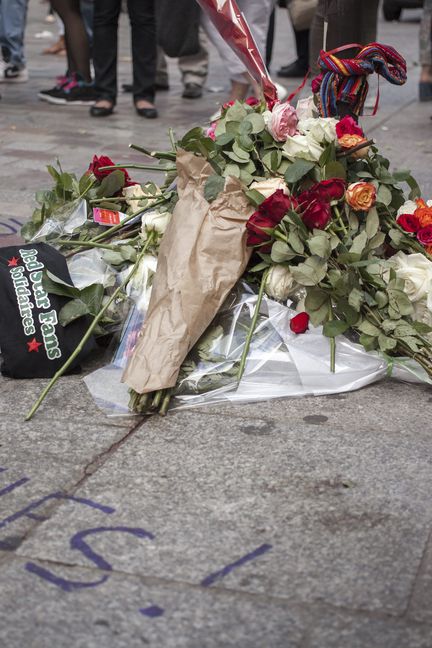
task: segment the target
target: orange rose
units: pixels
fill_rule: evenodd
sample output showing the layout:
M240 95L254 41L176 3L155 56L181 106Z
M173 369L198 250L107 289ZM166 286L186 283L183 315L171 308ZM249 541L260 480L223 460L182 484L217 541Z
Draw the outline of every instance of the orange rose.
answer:
M432 207L423 206L417 208L414 213L414 214L418 219L421 226L423 228L429 225L432 225Z
M366 182L356 182L348 186L345 196L346 201L351 208L355 211L366 211L373 207L376 201L376 190L373 184Z
M349 151L349 149L353 148L362 143L367 141L366 138L356 134L345 134L338 139L339 144L345 151ZM350 155L353 159L361 159L367 157L369 150L369 146L361 148Z

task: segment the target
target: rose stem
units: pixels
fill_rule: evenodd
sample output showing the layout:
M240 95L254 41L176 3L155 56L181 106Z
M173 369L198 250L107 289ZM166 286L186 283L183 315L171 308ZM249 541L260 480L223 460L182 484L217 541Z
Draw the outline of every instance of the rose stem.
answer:
M237 376L237 381L240 382L244 373L247 357L249 353L250 348L253 335L255 331L258 319L259 313L263 298L265 285L269 270L268 268L263 274L262 278L252 321L245 341L245 345L243 351Z
M56 241L56 244L67 246L77 246L101 248L111 250L116 250L117 246L110 245L106 244L101 244L92 242L80 241L66 240L60 239Z
M170 402L171 396L171 390L167 390L167 391L163 399L161 407L159 411L159 414L164 417L167 413Z
M335 373L336 346L336 341L334 336L329 338L330 346L330 369L332 373ZM332 303L330 299L328 314L329 321L333 321L333 316Z
M52 389L58 380L67 370L82 350L99 322L105 313L136 272L139 266L140 262L153 240L153 236L149 233L149 237L145 242L144 246L139 255L136 262L131 271L126 278L114 292L111 297L96 316L78 345L74 351L68 359L56 373L45 388L25 418L25 421L30 420L34 415L51 389Z
M342 218L339 208L335 205L333 208L337 218L338 222L342 228L343 232L344 230L345 235L348 235L348 232Z
M160 171L164 172L171 171L176 171L176 166L172 165L163 167L156 165L151 165L129 164L119 165L115 165L103 167L100 168L100 171L108 170L123 169L129 168L133 169L137 169L155 171Z
M347 150L336 153L336 157L344 157L349 156L363 148L376 144L375 143L374 139L370 139L355 146Z

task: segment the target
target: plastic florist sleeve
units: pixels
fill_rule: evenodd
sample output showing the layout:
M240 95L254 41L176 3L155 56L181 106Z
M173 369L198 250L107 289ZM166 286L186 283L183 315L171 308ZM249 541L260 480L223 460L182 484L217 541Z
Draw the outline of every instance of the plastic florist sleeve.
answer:
M197 0L203 11L206 12L225 41L237 55L246 67L253 78L262 88L267 103L271 103L277 100L277 90L270 78L264 62L245 18L238 6L236 0Z
M124 381L138 393L146 393L175 386L180 367L187 354L212 321L229 292L245 270L250 256L250 251L246 246L246 223L253 210L242 190L240 182L234 178L226 179L224 190L210 203L204 198L204 186L208 177L213 173L211 167L204 159L185 152L179 152L177 158L179 200L161 243L147 318L123 377Z

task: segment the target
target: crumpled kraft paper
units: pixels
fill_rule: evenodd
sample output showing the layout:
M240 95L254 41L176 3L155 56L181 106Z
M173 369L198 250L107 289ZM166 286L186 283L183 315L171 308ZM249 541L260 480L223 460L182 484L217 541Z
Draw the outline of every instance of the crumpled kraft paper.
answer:
M203 196L204 185L208 176L214 173L211 167L204 159L180 150L177 157L179 199L160 246L157 271L154 280L147 318L125 371L122 380L139 393L145 393L175 386L180 367L187 354L212 321L229 292L245 270L251 253L246 244L246 222L254 210L242 191L240 182L235 178L227 178L224 190L210 205Z

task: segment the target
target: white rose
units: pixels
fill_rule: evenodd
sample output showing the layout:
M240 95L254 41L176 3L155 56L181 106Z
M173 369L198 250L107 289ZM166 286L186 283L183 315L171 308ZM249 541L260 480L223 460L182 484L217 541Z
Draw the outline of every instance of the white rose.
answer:
M397 217L398 217L403 214L414 214L417 208L417 205L415 201L409 200L408 200L398 209L397 213ZM427 206L430 207L432 206L432 200L428 200L430 201L427 201Z
M423 254L417 253L408 255L400 251L390 259L389 263L395 270L397 277L405 281L405 293L411 302L417 302L426 298L428 308L432 309L432 262L427 259Z
M294 161L299 158L301 158L309 161L318 162L323 150L316 140L308 134L309 135L296 135L292 137L289 137L283 146L283 154L289 159Z
M143 213L142 222L142 234L145 240L147 238L147 234L152 231L156 231L160 234L164 233L171 218L171 213L167 212L161 212L152 211Z
M250 185L249 189L254 189L261 193L266 199L278 190L282 190L286 196L290 194L290 192L287 185L282 178L269 178L263 181L254 182Z
M310 134L318 143L322 144L334 142L337 138L336 129L337 120L333 118L315 118L311 117L306 119L301 120L298 125L298 129L300 133L306 135Z
M293 278L289 268L279 264L277 264L272 266L268 274L265 287L266 293L271 297L284 302L290 295L293 292L298 288L298 285Z
M149 303L153 278L157 267L157 258L151 255L145 254L142 259L136 272L131 280L127 285L126 290L127 295L131 297L135 302L139 311L146 311ZM130 272L130 267L125 271L126 275Z
M414 303L414 312L412 316L413 320L416 321L421 322L431 327L432 327L432 311L428 307L426 300L422 300ZM425 335L426 338L432 343L432 332Z
M316 109L314 101L314 97L312 94L311 96L299 100L297 104L296 109L297 114L300 121L305 120L309 118L313 118L316 114Z
M162 194L161 190L157 187L156 193L151 193L147 187L143 188L140 184L136 184L128 187L124 187L122 192L127 204L131 207L133 211L138 211L140 208L140 200L136 199L148 199L148 206L150 207Z

